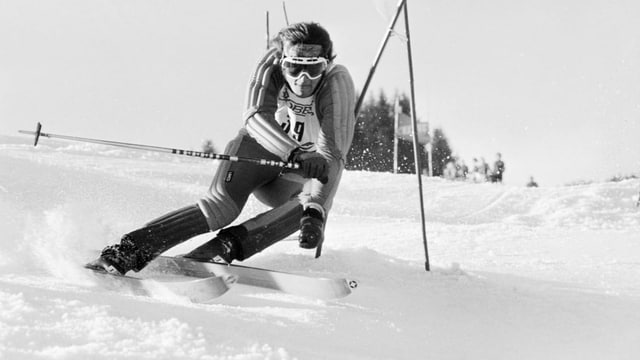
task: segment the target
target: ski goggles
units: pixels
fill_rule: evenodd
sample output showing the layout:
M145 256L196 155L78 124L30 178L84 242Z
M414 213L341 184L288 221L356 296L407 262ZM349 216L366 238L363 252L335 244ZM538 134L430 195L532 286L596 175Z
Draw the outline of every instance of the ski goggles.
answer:
M322 76L328 65L328 61L326 58L318 57L284 57L281 61L281 66L285 74L286 75L294 79L300 78L305 73L309 79L314 80Z

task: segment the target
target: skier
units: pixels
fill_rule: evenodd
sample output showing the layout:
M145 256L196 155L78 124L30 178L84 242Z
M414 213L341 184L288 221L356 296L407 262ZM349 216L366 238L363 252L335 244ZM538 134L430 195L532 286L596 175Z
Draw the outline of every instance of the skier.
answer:
M197 235L212 231L220 230L214 238L183 256L199 260L232 262L244 260L299 230L299 247L313 249L323 242L325 225L345 164L345 160L352 141L355 123L355 90L350 74L344 66L334 63L333 45L328 32L317 23L297 23L282 29L272 41L272 46L260 59L249 83L244 117L244 126L226 148L225 153L234 156L261 158L272 160L298 162L300 170L287 172L282 169L237 162L223 162L217 170L207 194L195 204L171 212L122 237L120 243L108 246L102 252L99 258L86 265L113 273L124 274L131 270L138 271L163 252ZM228 227L238 216L251 194L272 209L238 225Z

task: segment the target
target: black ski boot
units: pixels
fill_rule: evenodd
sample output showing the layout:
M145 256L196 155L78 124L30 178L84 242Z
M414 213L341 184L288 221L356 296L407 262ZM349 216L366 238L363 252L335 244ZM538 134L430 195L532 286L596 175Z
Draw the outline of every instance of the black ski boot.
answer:
M299 246L305 249L314 249L323 241L324 235L324 221L322 213L316 209L310 207L305 209L300 223Z
M243 259L242 248L242 241L247 238L247 230L242 226L234 226L220 231L214 238L188 253L182 256L184 257L200 261L224 262L228 264L237 259Z
M125 275L130 269L141 269L147 263L146 258L151 258L150 255L145 256L138 248L128 234L124 235L120 243L108 246L103 250L99 258L87 264L86 267L96 270L103 270L109 273L121 275Z
M209 227L205 218L197 205L192 205L169 213L147 224L143 227L127 234L122 237L120 244L108 246L104 249L98 259L87 264L86 267L105 271L116 274L125 275L129 270L139 271L143 268L152 260L168 249L185 241L195 236L209 231Z

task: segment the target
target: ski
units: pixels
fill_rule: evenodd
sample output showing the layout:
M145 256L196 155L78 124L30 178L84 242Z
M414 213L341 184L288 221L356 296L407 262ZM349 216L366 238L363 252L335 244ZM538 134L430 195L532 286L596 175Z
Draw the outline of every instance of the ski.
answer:
M234 283L236 279L232 276L219 276L211 275L204 277L195 277L182 274L176 273L171 276L164 274L143 277L113 274L105 271L101 268L97 268L86 265L85 267L92 271L101 286L111 291L122 292L129 293L133 295L155 298L170 296L176 296L186 298L195 303L208 303L221 296L229 290L230 285Z
M228 276L236 278L238 284L275 290L291 294L320 299L336 299L348 296L358 285L356 281L342 278L325 278L253 267L195 260L182 257L176 257L160 256L154 260L147 266L151 271L185 275L203 278L214 276Z

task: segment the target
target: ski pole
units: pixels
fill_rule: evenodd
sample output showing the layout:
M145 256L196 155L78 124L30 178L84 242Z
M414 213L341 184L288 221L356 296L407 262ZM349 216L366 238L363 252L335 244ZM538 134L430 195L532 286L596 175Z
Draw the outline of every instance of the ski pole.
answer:
M400 0L397 5L396 12L389 26L386 34L379 48L373 63L371 67L362 90L360 96L357 100L355 107L355 115L357 119L360 109L371 81L388 41L394 30L395 25L403 8L404 4L406 0Z
M41 137L62 139L66 140L91 143L141 150L175 154L180 155L226 161L251 163L259 165L285 168L290 169L300 169L300 163L243 157L226 155L179 149L145 145L130 143L96 139L79 137L41 132L42 126L38 121L36 131L31 131L19 130L19 133L35 136L34 146L37 146L38 142ZM321 182L327 179L320 179Z

